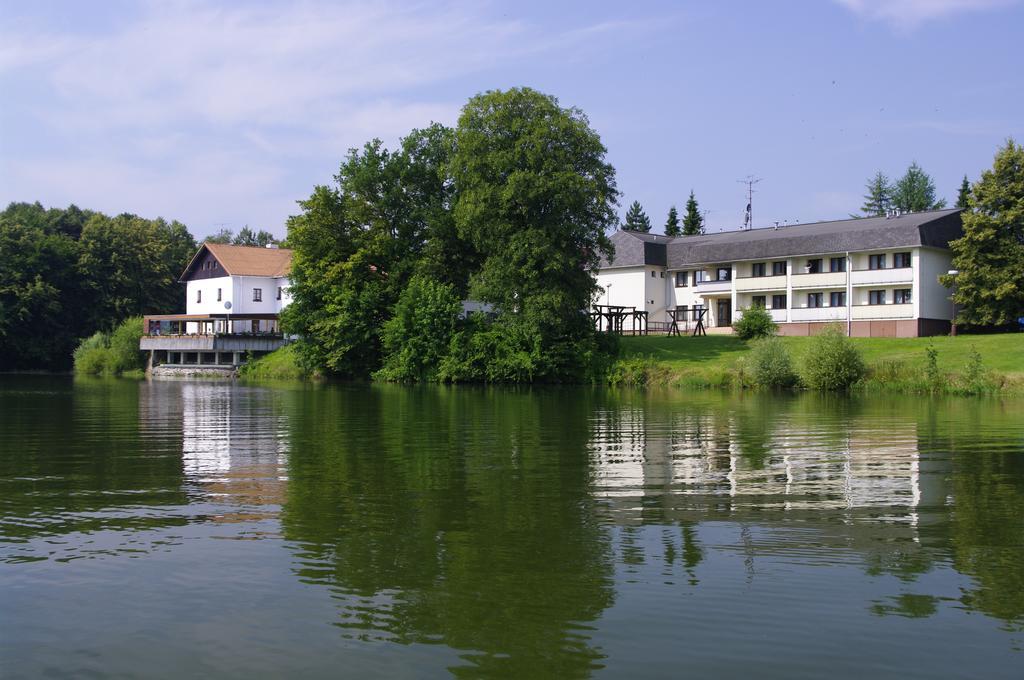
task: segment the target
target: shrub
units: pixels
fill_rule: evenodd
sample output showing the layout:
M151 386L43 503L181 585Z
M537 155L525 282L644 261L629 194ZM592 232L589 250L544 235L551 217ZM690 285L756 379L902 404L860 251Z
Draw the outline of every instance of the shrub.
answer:
M966 394L981 394L995 390L994 384L982 362L982 358L976 347L972 346L968 357L968 361L960 380L959 392Z
M866 369L864 362L858 350L846 336L841 326L835 324L831 324L813 339L805 357L804 380L809 387L821 390L846 390L865 376Z
M798 377L794 371L792 359L786 347L781 339L777 337L770 337L759 340L754 346L749 356L749 360L753 382L760 387L775 388L781 388L792 387L798 383Z
M137 316L126 319L110 333L98 332L82 341L73 353L74 367L77 373L92 375L120 375L127 372L141 370L143 366L143 355L139 348L139 341L141 337L143 324L142 318Z
M777 333L778 327L771 317L769 312L763 307L759 305L745 310L742 315L733 325L734 333L742 339L748 340L773 336Z
M412 278L401 294L394 308L394 315L383 324L382 339L384 354L383 366L375 375L378 379L401 382L414 382L435 379L441 359L447 354L461 309L461 303L453 287L424 276L419 275Z

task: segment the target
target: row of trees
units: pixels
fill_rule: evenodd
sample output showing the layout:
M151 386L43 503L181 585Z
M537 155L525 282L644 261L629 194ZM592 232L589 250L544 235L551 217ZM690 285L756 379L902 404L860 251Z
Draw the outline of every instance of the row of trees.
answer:
M206 242L224 244L254 247L265 247L270 244L278 243L278 240L269 231L261 230L255 231L246 225L236 235L231 229L223 228L213 234L205 239Z
M701 213L693 191L691 190L685 208L685 213L681 223L675 204L670 207L664 229L664 234L671 237L704 234L704 219ZM629 207L624 221L621 226L621 230L649 233L651 229L651 222L638 201L634 201Z
M946 200L936 198L936 189L933 179L914 161L908 168L904 175L894 182L883 172L879 171L867 181L864 202L861 208L862 217L885 216L892 210L903 212L916 212L940 209L946 207ZM960 204L965 199L963 187L956 207L966 207L966 203ZM964 184L968 181L965 175Z
M72 353L80 338L111 329L128 316L165 311L180 306L181 292L176 280L196 249L195 240L183 224L125 214L113 217L71 206L66 209L46 209L38 203L13 203L0 213L0 325L0 370L38 369L63 370L70 368Z
M332 186L317 186L288 225L288 242L294 253L292 276L293 302L284 313L285 328L303 338L297 349L307 368L344 377L378 376L393 380L503 381L508 382L582 380L609 355L585 314L596 291L594 272L602 255L612 250L605 232L617 223L615 175L602 142L581 110L559 106L556 98L525 88L483 93L467 102L454 130L438 124L409 133L392 152L377 139L349 152ZM482 302L489 314L460 315L462 299Z

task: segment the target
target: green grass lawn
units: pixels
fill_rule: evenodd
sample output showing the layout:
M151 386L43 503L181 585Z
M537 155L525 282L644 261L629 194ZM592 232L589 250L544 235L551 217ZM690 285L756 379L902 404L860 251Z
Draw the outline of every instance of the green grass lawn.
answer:
M972 346L978 349L985 369L1012 376L1024 376L1024 334L1015 334L942 336L926 338L852 338L869 367L885 360L901 361L912 367L924 367L926 359L925 349L931 344L937 350L939 366L945 371L958 372L966 366ZM733 336L710 336L701 337L683 336L679 337L657 336L623 337L621 343L624 358L647 356L671 369L686 371L720 371L735 367L737 361L747 353L749 347L747 343ZM809 337L785 337L784 341L798 364L813 338Z

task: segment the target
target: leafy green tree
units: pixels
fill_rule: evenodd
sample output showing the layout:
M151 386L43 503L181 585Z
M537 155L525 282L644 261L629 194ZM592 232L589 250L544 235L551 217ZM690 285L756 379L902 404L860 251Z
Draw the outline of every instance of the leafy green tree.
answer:
M896 183L893 189L892 201L895 208L903 212L917 212L944 208L947 202L943 199L936 201L936 192L933 179L914 161L904 175Z
M263 230L256 232L246 225L232 238L230 242L234 245L253 247L265 247L268 245L278 243L273 234Z
M232 244L235 238L236 238L234 232L228 228L221 228L221 229L202 240L205 242L219 244Z
M447 171L451 149L451 131L439 125L410 133L395 153L385 149L379 139L368 143L360 150L352 149L339 170L334 187L317 186L309 200L302 202L302 213L288 221L288 242L294 253L291 278L293 299L282 319L286 328L304 338L298 350L305 367L345 377L366 377L381 366L383 353L381 331L412 276L419 272L451 285L459 292L466 290L473 249L462 244L450 213L453 193Z
M670 236L672 237L681 235L681 226L679 221L678 212L674 204L670 208L667 219L664 232L666 236Z
M866 184L866 193L864 197L864 203L861 208L862 216L868 217L885 216L893 206L894 194L895 189L886 175L879 170Z
M82 231L78 271L84 279L92 301L91 309L94 327L105 331L131 315L165 312L178 309L182 306L182 292L177 280L195 252L196 243L183 224L176 222L168 223L162 219L148 220L127 213L111 218L97 213L87 222Z
M403 290L395 307L393 316L384 323L382 337L385 356L384 365L376 375L381 379L400 382L418 382L436 379L439 364L447 353L461 309L461 302L452 285L439 282L423 275L415 275Z
M969 206L969 202L971 194L971 187L966 175L964 175L960 188L958 192L958 196L955 207L961 209L967 209Z
M804 358L804 380L811 389L845 391L866 375L866 367L860 352L846 335L844 329L838 324L829 324L823 331L813 337Z
M646 233L650 232L651 228L651 222L638 201L634 201L629 207L624 221L621 228L622 230Z
M612 250L605 231L615 225L616 188L614 170L606 159L606 149L580 109L560 107L556 98L525 87L503 91L491 91L473 97L463 109L456 131L456 150L450 166L458 193L454 214L459 232L481 255L480 266L470 279L471 297L494 305L498 313L497 328L528 366L534 380L581 380L598 350L595 333L586 311L598 290L595 275L600 257Z
M997 151L992 168L984 172L971 191L971 209L962 213L964 236L951 243L953 266L959 273L955 278L947 275L940 276L943 286L955 287L955 301L959 305L958 319L967 324L988 325L1012 324L1024 315L1024 148L1010 139Z
M682 234L690 236L704 234L704 220L699 210L699 206L692 189L686 204L683 222Z

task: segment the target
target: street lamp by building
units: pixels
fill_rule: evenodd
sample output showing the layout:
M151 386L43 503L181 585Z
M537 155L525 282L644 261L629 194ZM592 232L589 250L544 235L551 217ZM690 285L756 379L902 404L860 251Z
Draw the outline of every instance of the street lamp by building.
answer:
M608 283L606 287L606 306L610 306L610 291L613 284L612 283Z
M951 269L946 273L952 278L953 284L953 290L952 299L953 311L951 323L951 329L950 336L957 336L957 323L956 319L957 305L956 301L957 287L957 278L959 274L959 270Z

